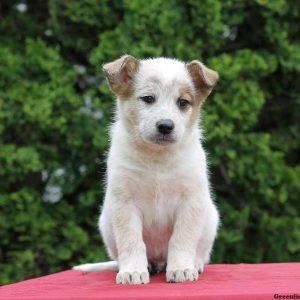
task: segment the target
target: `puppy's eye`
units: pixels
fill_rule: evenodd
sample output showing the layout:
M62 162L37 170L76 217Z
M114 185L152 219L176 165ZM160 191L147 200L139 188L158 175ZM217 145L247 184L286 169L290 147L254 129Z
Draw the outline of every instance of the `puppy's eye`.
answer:
M147 95L149 96L144 96L140 97L141 100L148 104L151 104L155 102L155 98L152 96L151 96Z
M177 105L180 109L184 109L185 108L190 104L188 100L182 99L178 99L177 101Z

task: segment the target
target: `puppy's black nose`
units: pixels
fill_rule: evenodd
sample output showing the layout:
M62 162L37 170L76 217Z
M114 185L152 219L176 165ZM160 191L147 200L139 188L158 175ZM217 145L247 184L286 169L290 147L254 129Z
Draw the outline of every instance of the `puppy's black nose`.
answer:
M157 128L160 133L163 134L167 134L171 133L174 128L174 123L173 121L169 119L164 119L166 120L161 120L156 123Z

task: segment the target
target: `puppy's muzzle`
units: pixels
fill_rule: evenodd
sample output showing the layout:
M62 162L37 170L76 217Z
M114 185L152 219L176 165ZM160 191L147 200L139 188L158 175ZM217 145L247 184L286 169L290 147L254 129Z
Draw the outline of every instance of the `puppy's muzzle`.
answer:
M169 119L163 119L158 121L157 121L156 125L157 133L150 139L156 144L163 145L168 145L173 143L176 142L176 138L174 132L175 125L173 121Z
M175 126L173 121L169 119L165 119L158 121L156 124L158 132L164 135L166 135L170 134L173 130Z

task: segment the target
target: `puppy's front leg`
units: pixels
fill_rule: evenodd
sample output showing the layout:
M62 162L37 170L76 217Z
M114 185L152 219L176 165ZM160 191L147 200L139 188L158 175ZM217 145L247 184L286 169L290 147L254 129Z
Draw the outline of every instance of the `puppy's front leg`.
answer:
M149 282L149 273L147 267L147 262L146 249L142 235L142 222L140 214L137 208L132 204L127 202L122 204L114 205L112 218L114 234L116 241L118 256L119 273L117 274L116 281L119 284L144 284Z
M203 207L191 199L185 199L178 209L176 214L176 218L173 230L173 233L169 242L166 278L168 282L176 282L193 281L198 279L198 271L195 267L195 261L197 245L203 228L203 216L205 212L205 207Z

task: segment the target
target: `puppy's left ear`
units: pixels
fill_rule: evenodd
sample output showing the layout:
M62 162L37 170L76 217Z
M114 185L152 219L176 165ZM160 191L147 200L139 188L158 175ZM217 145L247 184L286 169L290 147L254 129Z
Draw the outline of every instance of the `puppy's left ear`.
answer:
M215 71L205 66L204 64L197 60L194 60L186 64L186 66L193 80L194 85L198 94L200 94L207 97L217 82L219 78L219 74Z
M110 87L113 92L119 96L122 97L130 96L133 90L133 82L134 76L138 69L140 63L137 59L130 55L125 55L120 58L112 62L108 63L103 66L103 69Z

